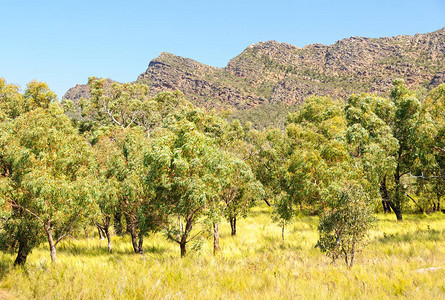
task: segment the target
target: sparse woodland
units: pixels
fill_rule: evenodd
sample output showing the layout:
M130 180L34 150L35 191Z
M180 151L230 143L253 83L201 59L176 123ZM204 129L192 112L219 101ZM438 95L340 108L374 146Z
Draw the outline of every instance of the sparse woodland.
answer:
M366 298L374 292L384 297L439 298L444 296L445 226L443 199L445 192L445 83L431 90L422 98L397 79L386 95L351 94L346 102L324 96L309 96L299 108L291 107L284 128L267 127L260 130L231 116L206 111L193 105L179 92L162 92L151 98L147 85L137 83L122 84L92 77L88 82L90 96L75 103L68 100L60 103L45 83L32 81L22 93L18 87L0 78L0 286L23 298L94 298L255 297L286 298L301 297ZM421 269L438 268L425 276Z

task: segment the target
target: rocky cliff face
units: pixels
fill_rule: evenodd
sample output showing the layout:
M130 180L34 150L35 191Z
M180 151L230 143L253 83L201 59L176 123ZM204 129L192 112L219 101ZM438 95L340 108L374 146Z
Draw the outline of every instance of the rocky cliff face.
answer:
M189 100L202 107L222 109L227 108L246 109L265 103L283 103L290 104L301 103L309 94L329 95L335 98L343 98L352 93L368 92L375 93L387 93L394 79L403 78L411 89L434 87L445 81L445 27L435 32L410 36L385 37L376 39L370 38L353 37L341 40L329 46L319 44L309 45L303 48L273 41L262 42L249 46L240 54L231 60L226 67L221 69L205 65L193 60L166 53L151 61L145 73L139 75L137 81L148 85L153 95L162 90L181 90ZM86 86L78 85L67 92L65 98L76 97L87 94Z

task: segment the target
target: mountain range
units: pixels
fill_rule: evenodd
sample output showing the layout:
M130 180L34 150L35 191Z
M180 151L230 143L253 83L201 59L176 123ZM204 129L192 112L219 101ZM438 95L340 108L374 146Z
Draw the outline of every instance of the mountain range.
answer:
M342 100L352 93L366 92L379 94L388 93L394 79L402 78L411 89L426 90L445 81L445 27L430 33L377 38L353 37L343 39L331 45L313 44L301 48L288 44L273 41L261 42L248 46L242 53L230 60L226 67L218 68L206 65L191 59L164 52L150 62L146 71L138 76L135 81L148 85L152 94L167 90L181 90L186 98L198 106L220 110L227 109L234 111L245 110L261 106L282 105L298 105L311 95L329 96ZM89 95L87 85L78 84L65 93L64 98L74 100Z

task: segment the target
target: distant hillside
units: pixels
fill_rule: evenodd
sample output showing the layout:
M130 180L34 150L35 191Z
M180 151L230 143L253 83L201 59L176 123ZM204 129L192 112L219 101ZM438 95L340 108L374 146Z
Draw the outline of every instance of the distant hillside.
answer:
M387 93L394 79L403 78L411 89L427 88L437 85L445 81L445 27L432 33L376 38L351 37L338 41L331 45L314 44L300 48L287 44L274 41L261 42L248 47L240 54L231 60L225 68L216 68L185 58L164 52L150 62L146 72L138 76L137 81L149 85L153 95L162 90L181 90L187 98L197 105L208 108L244 110L263 104L299 104L310 95L329 95L335 98L346 98L349 94L362 92ZM66 93L64 98L74 99L88 94L85 85L77 85Z

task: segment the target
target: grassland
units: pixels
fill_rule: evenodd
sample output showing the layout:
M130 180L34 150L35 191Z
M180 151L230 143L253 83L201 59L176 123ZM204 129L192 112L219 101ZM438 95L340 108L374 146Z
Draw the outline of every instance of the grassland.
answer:
M378 215L380 221L378 227L371 232L368 246L356 256L356 264L349 270L341 260L334 264L314 246L317 240L317 217L301 217L286 229L285 242L281 238L281 228L270 220L270 210L262 205L254 209L246 218L238 221L238 236L231 237L228 223L221 226L221 252L213 257L211 239L205 240L200 250L192 251L184 258L179 258L179 246L168 241L160 232L145 241L144 256L132 254L129 238L113 237L114 248L113 255L106 252L106 241L100 241L97 237L67 240L58 247L58 266L52 266L46 244L32 252L24 268L12 268L13 256L0 253L0 297L11 297L29 299L196 299L288 299L292 298L311 299L445 299L445 214L439 213L432 215L406 215L404 222L397 222L394 215Z

